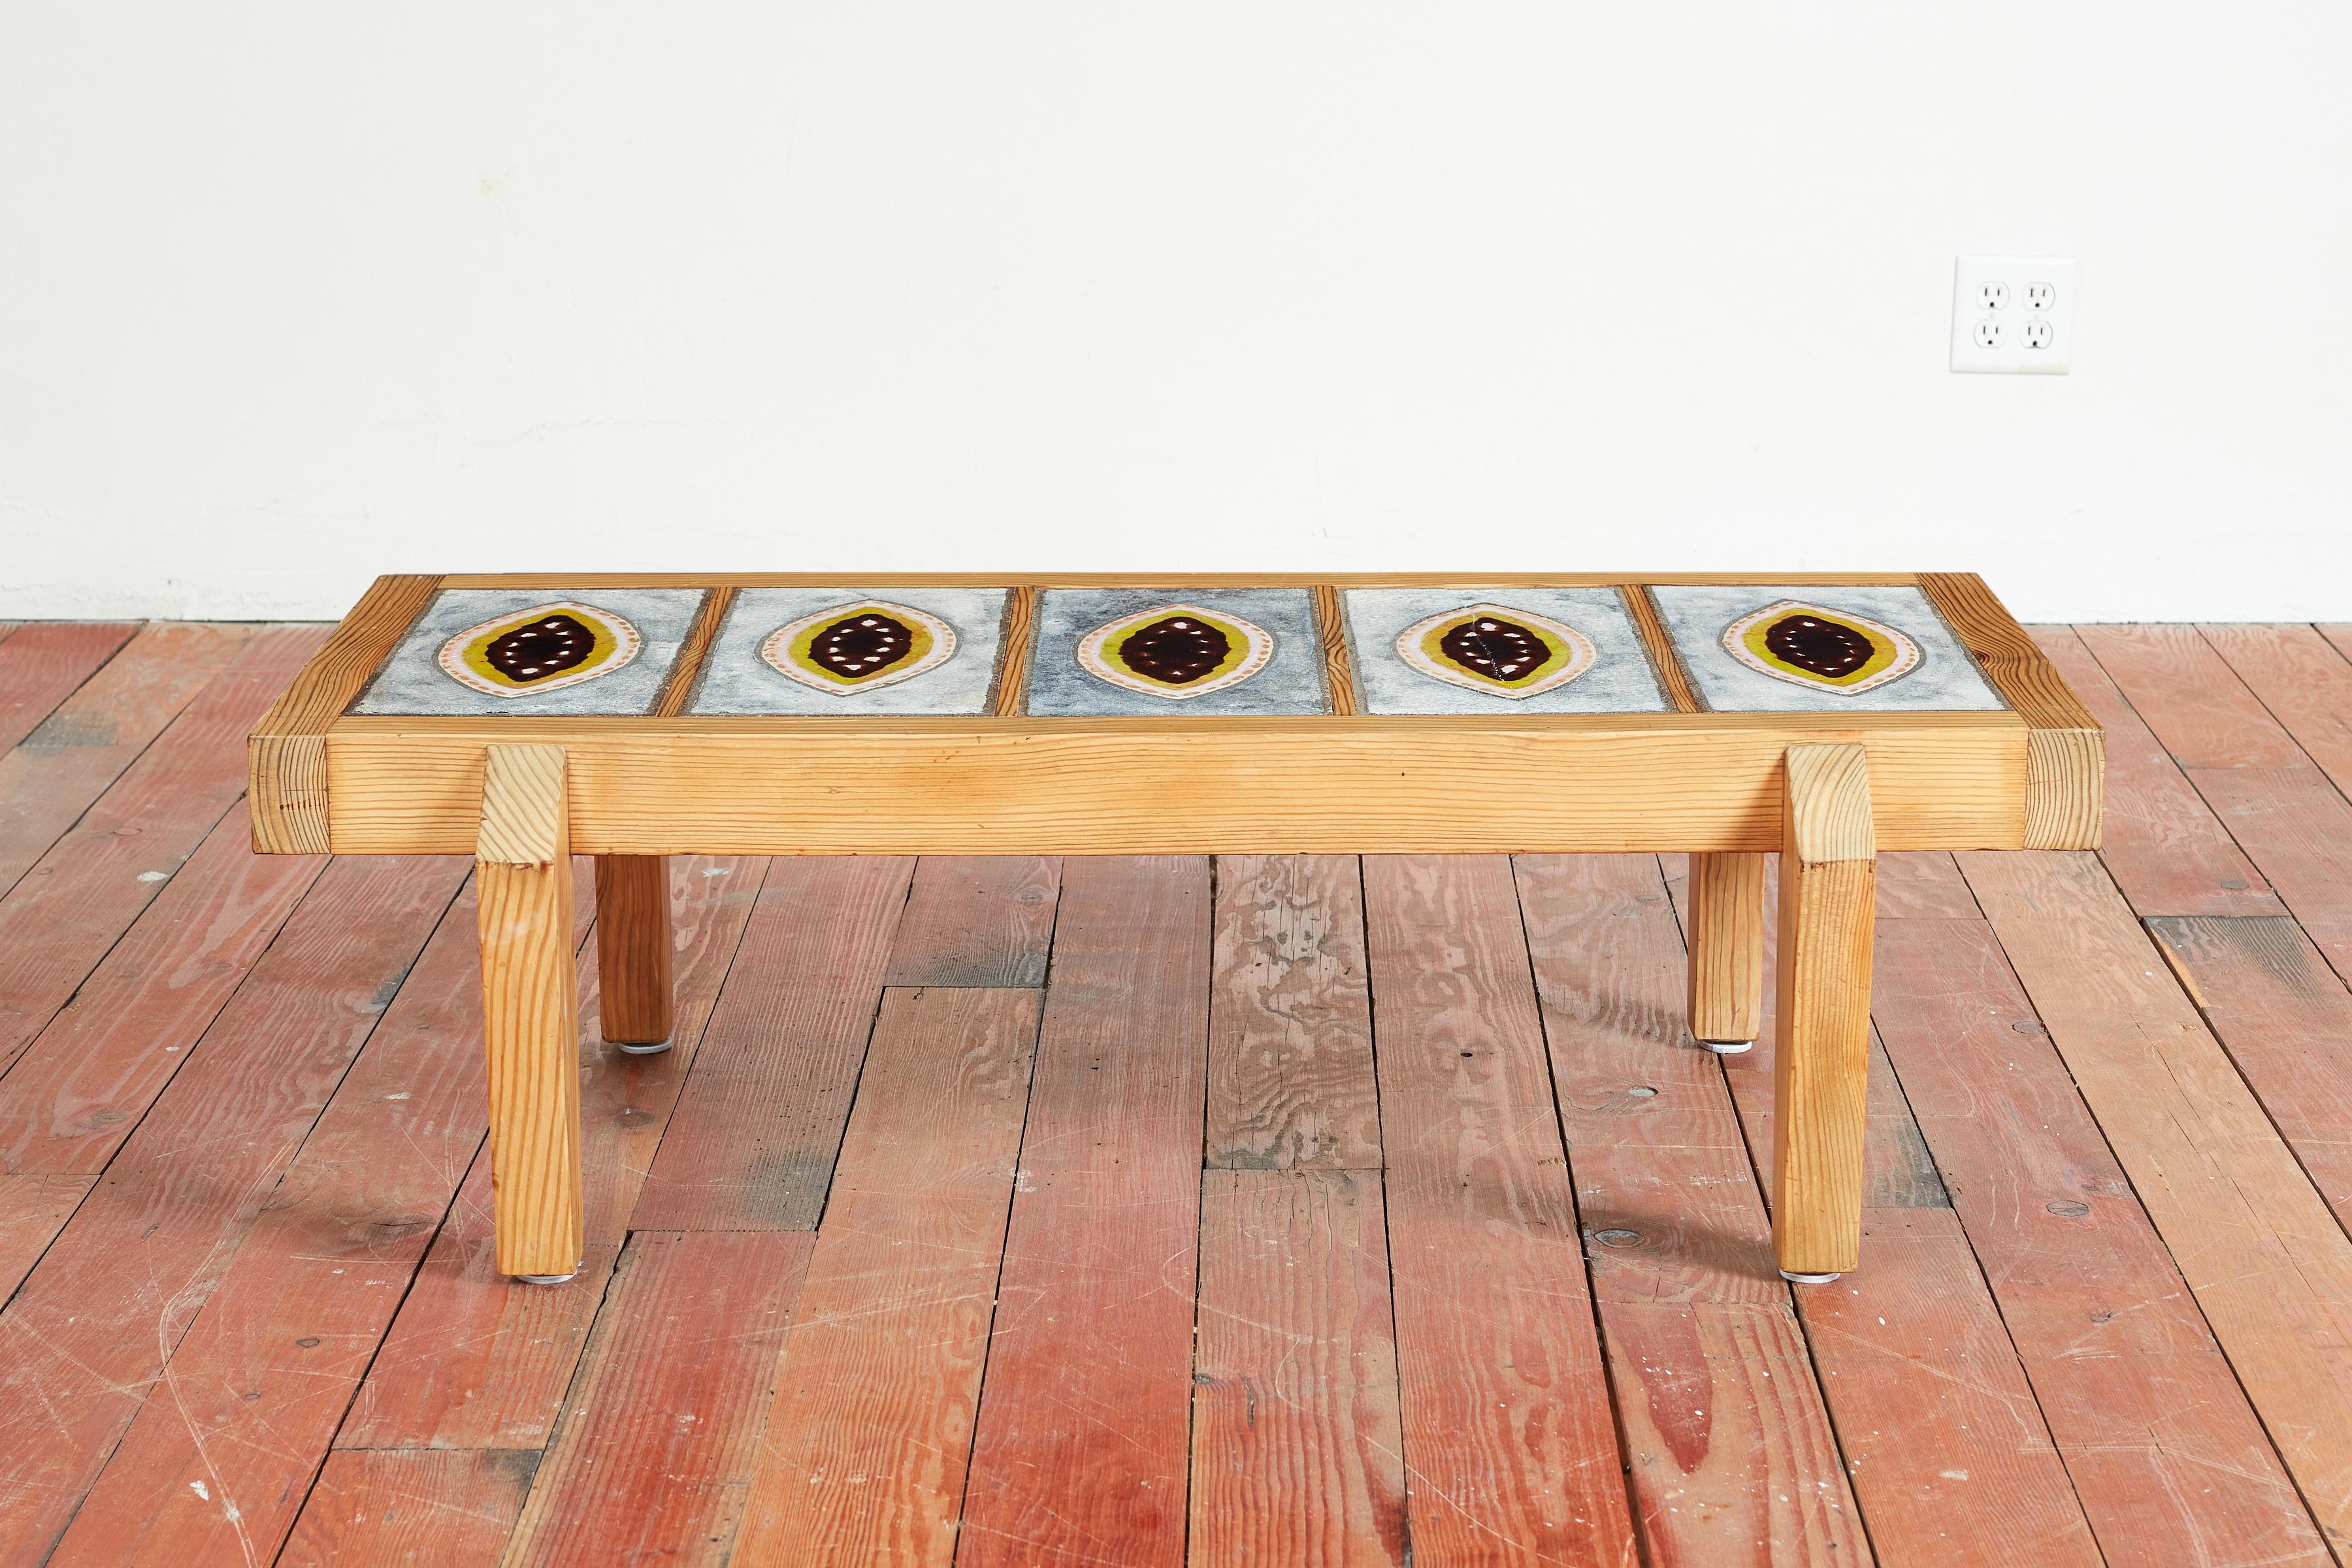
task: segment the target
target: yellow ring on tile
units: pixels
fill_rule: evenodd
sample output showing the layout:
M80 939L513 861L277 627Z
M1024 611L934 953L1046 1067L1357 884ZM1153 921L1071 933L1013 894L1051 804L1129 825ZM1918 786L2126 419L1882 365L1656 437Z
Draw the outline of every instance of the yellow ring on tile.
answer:
M504 615L457 632L442 643L436 660L444 674L474 690L496 697L511 698L553 692L614 673L634 660L642 649L642 637L628 620L611 612L573 601L554 601Z

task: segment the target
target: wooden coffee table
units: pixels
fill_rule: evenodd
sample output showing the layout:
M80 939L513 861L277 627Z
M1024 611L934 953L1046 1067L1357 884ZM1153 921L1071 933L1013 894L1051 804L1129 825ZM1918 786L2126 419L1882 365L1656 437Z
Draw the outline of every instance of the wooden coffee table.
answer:
M671 1023L668 855L1659 852L1691 854L1690 1032L1713 1050L1746 1050L1762 1026L1765 854L1780 852L1773 1244L1788 1278L1816 1282L1857 1266L1875 854L1882 850L2095 847L2105 755L2099 726L1983 583L1972 574L1634 577L1543 576L403 576L380 578L250 738L255 847L271 853L469 854L477 857L499 1268L532 1281L570 1276L583 1247L571 855L595 855L603 1032L624 1051L664 1049Z

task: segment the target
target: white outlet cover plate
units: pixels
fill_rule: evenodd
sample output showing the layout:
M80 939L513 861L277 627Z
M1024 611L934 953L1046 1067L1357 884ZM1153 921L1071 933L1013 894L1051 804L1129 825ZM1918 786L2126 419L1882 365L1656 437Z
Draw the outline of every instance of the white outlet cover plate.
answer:
M2070 369L2075 288L2075 260L2071 257L1959 256L1957 260L1952 313L1950 370L1958 374L2066 374ZM2034 303L2044 292L2032 285L2047 285L2048 303Z

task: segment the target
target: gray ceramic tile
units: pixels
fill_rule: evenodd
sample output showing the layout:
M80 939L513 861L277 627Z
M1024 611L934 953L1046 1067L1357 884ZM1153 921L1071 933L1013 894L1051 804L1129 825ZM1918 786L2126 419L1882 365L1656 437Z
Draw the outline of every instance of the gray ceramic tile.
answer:
M1608 588L1448 588L1349 589L1343 593L1354 668L1369 712L1375 714L1475 714L1502 717L1517 714L1671 711L1618 591ZM1441 681L1406 663L1397 652L1396 639L1408 627L1436 615L1482 603L1518 608L1549 617L1582 633L1597 655L1593 666L1559 688L1520 699L1478 691Z
M1322 678L1322 658L1308 590L1288 588L1213 589L1175 587L1139 589L1053 589L1042 594L1027 712L1036 716L1284 714L1321 713L1328 710ZM1085 670L1076 660L1077 645L1086 635L1107 622L1166 605L1185 603L1244 619L1270 634L1276 646L1269 660L1254 676L1223 689L1173 700L1118 688Z
M645 713L656 700L703 596L700 589L625 589L583 591L525 589L444 589L410 629L351 712L364 714L470 716L629 715ZM495 617L557 601L573 601L619 616L633 624L644 643L636 658L616 671L556 691L505 697L473 690L445 673L436 661L441 646L452 635Z
M1769 585L1664 586L1652 590L1668 631L1706 704L1716 710L1787 712L2000 710L2005 707L1924 594L1914 586L1801 587ZM1882 622L1908 636L1920 647L1921 660L1911 671L1884 685L1850 695L1777 679L1739 663L1721 646L1724 631L1742 616L1781 600L1799 600Z
M750 588L737 594L688 711L697 714L777 714L837 716L903 714L970 715L987 712L999 650L1007 589L975 587L846 587ZM955 632L956 650L942 665L899 683L869 690L839 693L814 689L780 673L761 658L760 646L776 630L814 613L870 598L903 605L945 621Z

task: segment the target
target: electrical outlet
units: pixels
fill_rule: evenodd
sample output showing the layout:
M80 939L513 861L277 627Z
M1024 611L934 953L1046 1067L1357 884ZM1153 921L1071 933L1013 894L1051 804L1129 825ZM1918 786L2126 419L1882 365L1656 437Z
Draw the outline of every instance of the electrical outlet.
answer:
M2075 263L2073 258L1961 256L1956 266L1949 369L1956 373L2065 374L2070 367Z

